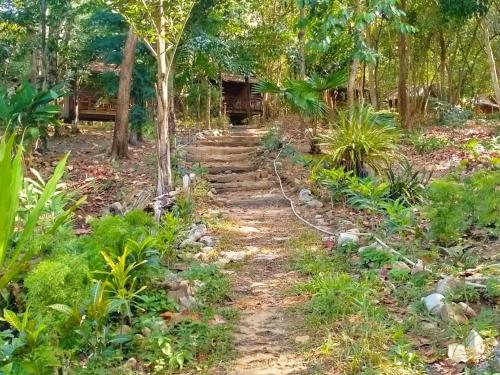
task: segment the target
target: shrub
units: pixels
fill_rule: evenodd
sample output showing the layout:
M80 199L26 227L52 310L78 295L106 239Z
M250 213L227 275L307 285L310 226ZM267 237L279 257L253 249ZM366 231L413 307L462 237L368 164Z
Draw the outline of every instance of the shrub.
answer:
M387 218L389 224L392 229L402 229L410 227L413 222L413 214L412 209L403 204L399 198L394 201L388 201L380 203L380 207L385 211Z
M388 198L389 190L389 184L385 182L380 182L372 178L366 178L362 179L355 177L349 179L348 185L344 190L345 195L346 193L348 203L352 205L354 208L378 211L382 202Z
M64 303L70 306L79 306L87 295L90 282L90 272L85 259L81 256L70 254L64 255L41 261L24 279L24 284L27 290L27 302L37 316L46 316L49 311L46 306L58 303Z
M426 137L423 133L419 132L414 132L409 135L408 138L409 143L415 148L415 150L422 154L435 151L443 148L449 145L449 141L447 140L436 137Z
M204 304L212 304L222 302L227 298L230 290L230 286L229 279L221 273L215 265L200 265L196 264L182 274L188 280L200 282L200 286L197 288L196 295L200 302Z
M469 217L469 208L466 198L466 192L464 186L454 181L442 180L435 180L429 187L428 192L429 204L424 209L424 214L430 222L430 237L444 244L450 244L457 240L461 235L469 226L470 222Z
M498 192L498 186L500 186L500 171L495 171L489 172L481 171L475 174L467 181L470 193L469 197L474 208L473 213L474 215L473 220L479 227L486 227L493 226L500 230L500 195Z
M283 145L281 140L280 133L278 128L270 128L262 138L262 146L265 150L269 152L274 151L278 151Z
M389 169L386 172L386 177L389 184L389 197L392 199L399 199L408 206L421 203L424 201L425 193L425 188L429 181L432 175L432 172L428 172L415 170L412 164L407 159L403 159L399 165L399 170Z
M346 172L343 167L328 169L322 168L318 166L312 171L311 175L311 179L317 183L325 187L329 192L331 196L334 201L339 201L343 196L344 190L348 187L349 181L352 176L353 171Z
M385 250L374 248L369 248L361 253L361 257L365 265L372 265L378 268L385 264L390 263L394 260L394 255Z
M367 107L356 107L344 112L340 112L337 126L331 128L330 133L322 138L322 142L326 146L329 159L332 165L343 166L348 171L352 171L359 176L364 176L366 173L365 167L370 167L374 172L379 173L392 159L396 154L397 147L396 142L398 138L399 134L395 127L392 119Z

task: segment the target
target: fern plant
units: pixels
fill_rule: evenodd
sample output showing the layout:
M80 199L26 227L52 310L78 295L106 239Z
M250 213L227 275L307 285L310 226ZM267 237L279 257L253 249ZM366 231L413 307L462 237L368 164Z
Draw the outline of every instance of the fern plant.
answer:
M428 172L415 170L413 166L408 159L404 158L400 161L398 170L391 168L386 171L385 175L390 187L389 195L391 199L400 199L402 203L408 206L423 203L425 196L425 188L432 176L432 172Z
M396 143L399 137L399 133L395 127L392 117L386 113L374 112L370 107L355 107L340 113L336 124L331 127L329 134L322 137L322 142L325 147L329 162L333 165L342 166L348 171L352 171L358 176L367 175L366 167L370 168L376 173L380 173L397 154L397 147Z
M350 178L348 186L343 190L347 197L347 202L355 208L365 210L378 211L382 202L386 201L389 193L389 184L385 182L380 182L372 178L366 178L362 179L355 177Z

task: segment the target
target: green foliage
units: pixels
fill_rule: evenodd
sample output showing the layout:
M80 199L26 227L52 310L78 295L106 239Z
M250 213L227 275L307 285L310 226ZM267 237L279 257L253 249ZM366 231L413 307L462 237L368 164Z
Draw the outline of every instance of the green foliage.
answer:
M485 229L497 236L500 226L500 220L498 214L500 207L500 201L497 190L500 179L500 171L479 171L470 177L465 179L463 183L446 180L436 180L429 186L428 193L429 204L424 207L424 214L430 221L431 238L435 239L444 244L450 244L455 241L469 229L474 226Z
M317 167L312 170L311 175L312 180L327 188L333 200L336 201L342 200L344 192L348 187L350 181L354 172L350 171L346 172L343 167L333 168L330 169L322 168L322 163L319 163Z
M157 239L160 249L160 253L166 258L170 259L175 257L175 249L178 244L181 234L186 230L186 226L182 220L171 212L167 212L164 216L161 222L161 226L158 235Z
M475 303L479 301L481 297L477 289L471 286L464 284L465 285L460 285L453 288L447 293L447 297L450 301L459 303L457 302Z
M435 151L443 148L449 145L449 141L447 140L435 137L427 137L421 132L414 132L408 135L408 139L409 143L421 154Z
M394 282L401 283L409 281L411 277L411 272L410 270L402 269L391 269L388 274L389 279Z
M439 117L438 121L441 125L450 126L458 125L462 125L468 120L472 118L472 114L469 110L447 103L439 101L433 101L431 103L437 112Z
M383 249L379 249L374 247L375 248L369 248L362 252L361 257L365 265L372 265L377 268L379 268L386 264L390 263L394 261L394 255Z
M463 185L456 182L443 180L436 180L429 185L428 193L429 204L424 207L424 213L426 217L430 222L430 237L444 244L450 244L457 240L470 225L470 221L469 216L470 208L467 202L467 196Z
M48 306L62 301L71 306L80 306L87 294L90 284L89 270L84 258L77 255L68 254L41 261L24 279L24 285L27 289L27 301L36 317L42 317L46 316Z
M330 274L324 274L320 273L313 276L310 281L300 285L299 291L309 293L313 296L310 302L306 307L311 319L318 323L328 323L361 312L366 306L372 304L375 293L374 287L372 283L365 279L355 280L349 275L345 273Z
M90 224L92 231L91 235L80 237L77 245L80 250L88 259L91 270L103 270L105 267L105 262L101 255L101 251L106 250L109 254L116 255L120 254L128 239L139 243L154 234L158 227L158 225L148 213L138 210L128 212L125 216L114 216L110 215L97 219L92 220Z
M381 202L380 206L384 211L387 216L390 228L398 230L410 228L413 223L414 217L412 209L413 208L407 207L399 198L393 201L392 200Z
M489 298L493 300L496 300L500 299L500 280L497 278L492 278L494 277L490 278L486 281L486 293Z
M362 179L355 177L349 179L349 185L344 190L345 195L346 193L348 203L352 205L355 208L365 210L378 211L381 203L388 198L389 190L389 184L385 182L380 182L372 178L366 178Z
M194 215L195 209L194 200L190 197L182 194L178 195L174 206L172 209L172 213L183 222L187 223L191 221Z
M366 167L370 167L375 173L380 173L388 164L396 154L397 148L396 144L399 134L394 126L393 119L385 113L374 112L370 107L356 107L339 113L336 125L331 127L329 134L323 137L322 141L327 148L328 160L332 165L343 166L348 171L352 171L360 177L366 174Z
M413 165L406 159L403 159L400 163L399 170L389 169L386 172L386 178L389 184L389 197L394 200L399 199L407 206L423 203L425 194L425 188L433 174L431 172L419 171L414 169Z
M48 136L48 125L59 125L59 121L60 107L52 102L64 95L63 88L60 84L46 91L43 90L39 91L28 82L24 82L11 95L6 88L0 88L0 128L6 129L11 132L19 131L24 134L24 139L29 143L36 141L40 137L46 140Z
M281 139L281 137L278 129L276 128L270 128L262 138L262 146L267 152L278 151L283 145Z
M23 179L22 147L14 148L14 135L8 139L4 136L0 141L0 191L3 191L0 195L0 234L0 265L2 269L2 275L0 279L0 289L5 288L23 269L27 262L32 259L39 249L33 246L28 246L36 231L38 223L47 203L52 197L57 188L57 184L63 174L67 156L62 159L56 167L53 175L46 184L44 189L32 210L22 224L22 229L18 232L14 231L15 222L19 205L19 197ZM54 219L53 224L46 232L52 233L67 220L81 200L77 204Z
M181 275L188 280L200 282L200 286L197 288L196 297L204 304L210 304L221 303L227 299L230 289L229 279L219 271L215 265L205 265L195 264Z

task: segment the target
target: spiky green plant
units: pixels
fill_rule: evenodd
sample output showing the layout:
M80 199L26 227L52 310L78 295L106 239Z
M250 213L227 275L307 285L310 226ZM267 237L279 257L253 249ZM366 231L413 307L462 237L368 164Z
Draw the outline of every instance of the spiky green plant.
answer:
M348 171L353 171L359 176L366 174L365 168L368 167L378 174L384 169L397 154L397 142L399 133L395 126L391 115L385 112L375 112L369 107L359 106L339 113L338 122L331 127L329 134L322 137L322 142L326 148L329 161L332 165L343 166Z

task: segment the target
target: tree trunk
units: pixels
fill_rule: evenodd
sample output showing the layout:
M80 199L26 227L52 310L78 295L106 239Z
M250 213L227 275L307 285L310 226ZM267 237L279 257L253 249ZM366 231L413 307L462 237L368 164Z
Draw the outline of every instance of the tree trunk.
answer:
M304 4L301 5L299 12L299 17L300 27L298 35L299 47L299 76L300 80L305 80L306 73L305 50L305 27L304 23L305 21L305 13ZM304 118L300 115L300 130L302 138L305 134L306 124Z
M41 72L41 87L46 90L47 86L48 63L47 48L47 13L48 11L47 0L40 0L39 4L40 8L40 13L41 19L40 23L41 41L40 47L41 45L41 63L40 68Z
M79 79L78 77L75 81L74 88L74 93L75 107L74 109L75 113L75 117L73 121L71 126L71 130L72 134L78 134L80 133L79 126Z
M354 105L355 91L355 85L360 62L359 59L354 59L352 63L351 68L350 74L347 87L347 103L350 108Z
M166 193L172 189L172 179L170 147L168 115L169 111L168 94L168 72L166 60L166 44L163 35L165 35L165 23L163 3L159 2L159 31L160 37L157 38L157 63L158 67L157 84L157 104L158 108L157 127L157 163L158 167L157 184L157 195L159 196Z
M135 51L137 40L137 36L134 34L132 29L130 29L127 36L125 44L122 63L120 67L119 82L117 106L112 146L111 151L111 158L118 158L122 159L128 157L128 127L130 100L130 95L132 83L132 76L135 57Z
M207 103L207 119L208 129L211 130L211 86L209 82L208 84Z
M408 65L407 42L405 33L401 32L399 34L398 46L399 66L398 91L398 100L399 112L401 120L401 123L404 128L409 128L410 126L408 108L408 94L407 90L408 70ZM400 5L402 10L406 12L406 0L401 0Z
M496 102L500 105L500 87L496 65L495 57L492 49L489 30L486 18L481 21L481 26L483 30L483 34L486 52L488 59L493 87L495 95Z

